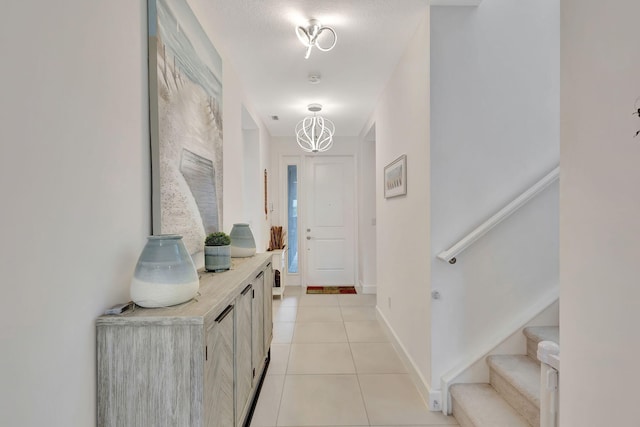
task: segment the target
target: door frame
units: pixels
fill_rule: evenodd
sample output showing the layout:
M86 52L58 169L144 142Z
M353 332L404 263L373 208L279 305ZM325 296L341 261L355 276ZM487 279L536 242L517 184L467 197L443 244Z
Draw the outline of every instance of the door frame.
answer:
M282 224L288 232L288 209L287 202L288 198L287 177L287 165L297 165L298 193L298 273L290 274L288 270L288 259L285 274L287 274L287 286L307 286L306 279L307 259L303 253L306 249L306 243L302 240L307 234L303 231L307 228L306 203L302 196L306 197L307 159L313 157L334 157L347 158L349 163L353 168L353 184L351 192L354 201L353 226L353 274L354 286L358 286L359 281L358 262L358 250L359 234L358 225L359 211L358 188L359 174L357 166L358 159L356 154L314 155L299 154L295 155L282 153L279 157L279 192L281 219Z

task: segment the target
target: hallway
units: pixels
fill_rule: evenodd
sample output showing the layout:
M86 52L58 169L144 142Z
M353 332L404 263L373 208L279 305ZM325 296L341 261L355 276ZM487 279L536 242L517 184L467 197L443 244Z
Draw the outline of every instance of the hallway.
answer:
M252 427L301 426L398 426L457 426L455 419L436 412L430 412L414 386L403 364L376 318L375 307L375 295L306 295L297 287L287 287L283 300L273 299L274 338L271 348L271 361L251 423Z

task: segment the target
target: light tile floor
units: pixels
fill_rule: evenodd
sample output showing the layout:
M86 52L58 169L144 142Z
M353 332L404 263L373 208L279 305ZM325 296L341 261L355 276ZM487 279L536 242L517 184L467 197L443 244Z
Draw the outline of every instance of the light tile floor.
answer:
M450 427L458 425L454 419L428 410L375 314L375 295L303 295L300 288L288 287L282 300L274 299L273 307L274 321L274 337L271 349L271 361L251 423L251 427L308 426L411 426Z

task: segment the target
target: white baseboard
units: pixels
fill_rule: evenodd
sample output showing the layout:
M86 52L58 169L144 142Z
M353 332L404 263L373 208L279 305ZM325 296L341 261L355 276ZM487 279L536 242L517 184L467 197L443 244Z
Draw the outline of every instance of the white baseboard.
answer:
M376 294L377 292L377 286L375 285L371 285L363 284L361 287L361 293L364 294Z
M392 340L392 344L398 353L408 371L409 374L417 388L420 395L427 404L430 411L438 412L442 410L442 395L440 390L432 390L420 372L413 360L409 355L405 348L400 341L387 320L380 310L376 306L376 314Z
M442 394L440 390L431 390L429 394L428 405L430 411L434 412L438 412L442 411Z
M376 294L377 292L377 286L374 284L368 284L364 283L360 280L358 280L358 282L356 286L356 289L359 294Z

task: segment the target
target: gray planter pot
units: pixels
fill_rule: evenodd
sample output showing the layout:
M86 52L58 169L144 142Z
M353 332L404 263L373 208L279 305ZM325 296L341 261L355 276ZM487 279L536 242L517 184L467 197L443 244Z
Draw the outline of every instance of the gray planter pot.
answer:
M225 246L205 246L205 270L210 271L216 272L229 270L231 266L231 257L230 244Z

